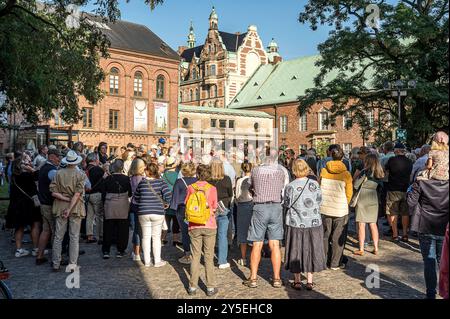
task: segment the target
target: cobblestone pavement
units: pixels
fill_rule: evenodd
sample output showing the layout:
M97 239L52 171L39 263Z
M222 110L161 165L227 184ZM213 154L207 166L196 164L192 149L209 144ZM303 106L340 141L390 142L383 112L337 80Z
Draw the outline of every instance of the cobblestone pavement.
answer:
M413 238L408 244L402 243L397 244L383 239L380 243L380 252L377 257L368 252L362 257L355 257L350 253L355 249L352 245L357 241L350 234L345 253L349 259L346 269L337 271L327 270L315 275L316 290L310 292L305 290L297 291L290 287L289 282L294 277L283 269L282 276L286 284L281 289L275 289L270 285L271 269L270 259L262 259L259 275L259 288L251 289L242 285L242 280L249 275L249 269L236 264L238 253L236 246L232 248L230 254L231 268L224 270L216 269L219 292L214 298L233 299L258 299L300 298L307 299L338 298L351 299L365 298L410 299L424 298L425 286L423 276L423 266L417 240ZM14 258L14 245L10 241L10 232L0 231L0 259L11 272L12 276L7 282L15 298L75 298L104 299L115 298L121 299L134 298L189 298L185 288L188 283L189 267L176 262L183 252L170 244L163 247L162 256L169 264L161 268L145 268L141 265L132 261L130 257L120 259L114 258L107 260L102 259L100 246L96 244L80 244L80 248L87 252L79 258L80 274L80 288L68 289L65 284L68 273L53 273L49 265L36 266L33 257ZM370 263L380 268L380 288L368 288L365 283L367 276L372 274L365 269ZM208 298L204 293L200 292L193 298ZM205 289L203 284L201 275L200 288ZM31 248L29 243L24 248ZM116 253L113 247L112 254Z

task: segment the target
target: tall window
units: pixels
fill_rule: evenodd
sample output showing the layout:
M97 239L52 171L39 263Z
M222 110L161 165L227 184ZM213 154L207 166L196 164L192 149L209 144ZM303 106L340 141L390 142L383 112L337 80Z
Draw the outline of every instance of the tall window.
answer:
M219 120L219 127L222 128L226 128L226 125L227 121L225 120Z
M196 100L200 100L200 95L199 90L197 87L195 90L195 98Z
M344 143L343 146L343 150L345 154L350 154L352 149L352 143Z
M65 125L65 121L63 120L61 116L61 112L59 110L54 113L54 115L55 125L58 126L63 126Z
M215 108L219 107L219 102L217 99L214 103L214 107L217 107Z
M373 127L374 123L374 114L373 110L369 110L371 111L367 111L366 116L370 127Z
M93 109L91 108L84 108L82 109L83 121L83 128L92 128L93 126Z
M217 126L217 120L215 119L211 119L211 127L214 128Z
M211 93L210 97L214 98L218 96L217 87L218 86L215 85L211 86Z
M134 78L134 95L137 96L142 96L143 88L143 76L141 72L136 72Z
M156 82L156 98L159 99L164 99L165 95L165 77L162 75L158 75Z
M109 80L109 92L112 94L119 94L119 71L117 68L113 67L110 71Z
M214 64L210 66L210 74L211 76L215 76L216 74L216 64L215 66Z
M197 69L195 68L193 68L192 73L192 77L194 80L197 79Z
M280 132L283 133L287 133L288 129L288 120L287 116L281 116L280 119Z
M299 130L302 131L307 131L307 115L306 113L302 115L299 120Z
M183 101L183 93L181 90L179 94L179 100L181 104Z
M189 100L192 101L193 101L193 92L192 88L189 92Z
M229 126L227 126L231 129L234 129L235 127L235 121L233 120L229 120L229 124L228 122Z
M119 111L117 110L109 110L109 129L112 130L118 130L118 123Z
M320 112L318 117L319 123L318 122L319 130L321 131L325 131L329 129L329 125L327 124L326 124L328 120L328 113L326 112Z

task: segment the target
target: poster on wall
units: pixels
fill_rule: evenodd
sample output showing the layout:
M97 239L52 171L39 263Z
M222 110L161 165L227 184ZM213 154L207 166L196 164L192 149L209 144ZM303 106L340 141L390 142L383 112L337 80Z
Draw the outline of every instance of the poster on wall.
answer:
M160 132L164 133L167 132L168 128L168 104L166 103L160 102L156 102L154 103L155 111L155 132Z
M134 103L134 131L147 131L148 129L148 110L146 101L139 100L135 100Z

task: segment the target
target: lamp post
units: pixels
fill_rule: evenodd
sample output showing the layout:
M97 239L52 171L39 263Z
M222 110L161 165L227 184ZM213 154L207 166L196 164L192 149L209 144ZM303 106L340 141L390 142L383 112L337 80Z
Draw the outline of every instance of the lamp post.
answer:
M400 79L393 82L386 80L383 83L383 87L385 91L391 91L392 96L398 98L398 122L397 137L401 131L402 132L402 104L401 96L407 97L407 91L416 88L416 80L411 80L405 81Z

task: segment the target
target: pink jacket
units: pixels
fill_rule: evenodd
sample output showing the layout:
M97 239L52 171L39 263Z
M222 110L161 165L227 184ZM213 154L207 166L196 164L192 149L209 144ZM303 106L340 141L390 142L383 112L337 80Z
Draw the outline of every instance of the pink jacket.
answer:
M218 203L217 196L217 191L216 187L212 186L207 192L206 190L206 197L208 204L209 207L211 211L211 215L209 219L206 224L207 225L199 225L191 223L189 223L189 230L191 230L197 228L202 228L217 229L217 225L215 215L215 211L217 208ZM186 199L184 203L187 203L189 196L195 192L192 186L190 185L188 186ZM205 186L208 183L204 181L200 181L195 184L197 184L201 187Z
M442 298L447 299L449 299L449 224L447 224L445 238L442 250L441 258L440 263L439 288L439 294Z

